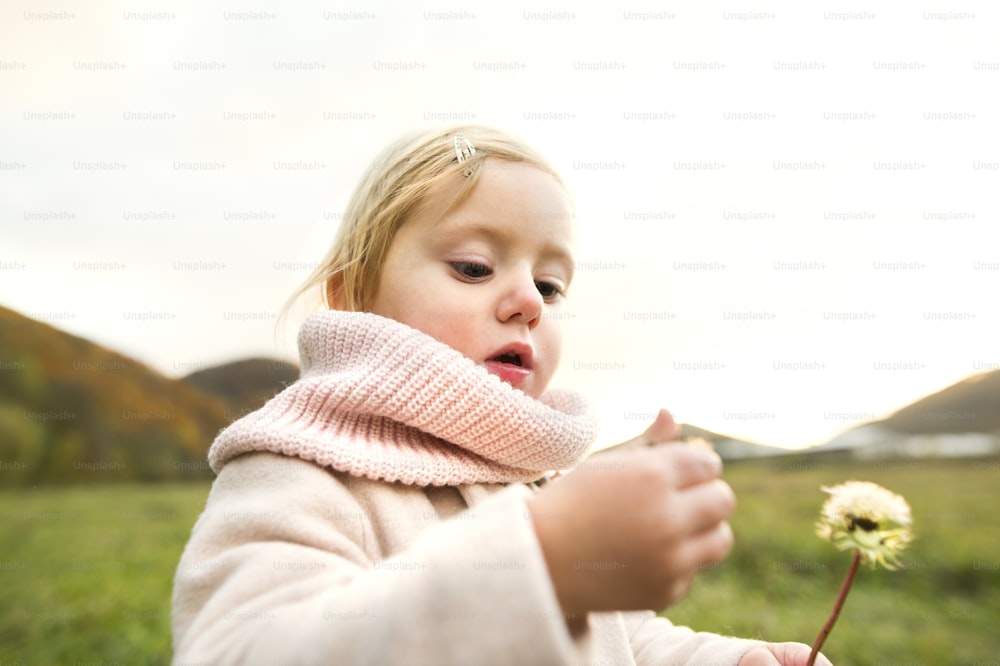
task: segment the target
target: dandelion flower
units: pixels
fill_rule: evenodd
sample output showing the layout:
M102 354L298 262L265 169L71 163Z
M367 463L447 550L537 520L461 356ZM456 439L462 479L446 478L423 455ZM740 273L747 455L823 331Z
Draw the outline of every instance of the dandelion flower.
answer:
M879 564L888 569L895 569L899 566L898 555L912 539L911 525L912 521L910 507L904 498L874 483L857 481L850 481L831 487L821 488L830 495L823 507L817 529L818 536L831 541L838 550L855 550L860 553L862 561L872 568Z
M813 644L806 666L813 666L820 650L838 618L861 561L874 569L877 563L890 570L898 568L898 554L912 540L910 507L904 498L874 483L857 481L850 481L831 487L821 487L830 496L822 507L816 533L822 538L828 540L839 550L853 550L852 562L839 592L832 612Z

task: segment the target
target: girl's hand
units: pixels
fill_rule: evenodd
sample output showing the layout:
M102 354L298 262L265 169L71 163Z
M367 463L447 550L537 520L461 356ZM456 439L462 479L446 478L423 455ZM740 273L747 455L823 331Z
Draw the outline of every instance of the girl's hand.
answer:
M731 488L719 478L722 467L720 458L714 452L683 445L662 445L677 437L677 428L669 414L662 410L654 423L644 434L617 450L599 453L537 494L528 505L559 601L566 615L608 610L663 609L684 596L698 570L721 561L732 547L732 533L726 520L736 504Z
M754 648L742 657L738 666L806 666L811 650L810 646L800 643L786 642L788 643L773 643ZM831 662L820 652L815 662L815 666L832 666Z

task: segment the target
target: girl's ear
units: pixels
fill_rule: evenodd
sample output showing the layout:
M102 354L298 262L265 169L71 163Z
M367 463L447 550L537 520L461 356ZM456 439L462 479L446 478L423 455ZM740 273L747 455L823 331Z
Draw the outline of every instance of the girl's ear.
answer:
M342 272L337 272L327 278L325 285L326 294L326 298L329 308L337 310L346 310L346 300L344 296L344 282Z

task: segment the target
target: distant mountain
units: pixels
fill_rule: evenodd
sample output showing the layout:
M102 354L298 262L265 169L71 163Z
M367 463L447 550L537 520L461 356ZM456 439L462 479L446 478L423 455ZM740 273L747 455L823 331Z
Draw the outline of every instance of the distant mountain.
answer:
M967 432L957 433L905 433L894 430L878 423L869 423L852 428L824 445L808 451L818 454L838 452L858 460L876 460L910 458L965 457L992 456L1000 454L1000 436L992 433Z
M899 410L883 421L885 425L897 431L907 433L1000 433L1000 370L974 375Z
M809 450L813 452L848 451L853 458L866 459L985 456L1000 454L1000 370L969 377L951 386L900 409L885 419L860 424L845 431L821 446Z
M223 399L233 406L237 413L246 413L259 407L281 390L298 379L299 369L297 365L280 360L261 358L253 358L224 364L193 372L183 379L202 390Z
M850 428L821 445L802 450L791 451L736 439L688 424L682 425L684 437L699 436L712 441L720 456L730 460L778 455L799 456L835 454L863 460L902 458L989 456L1000 454L1000 370L972 376L900 409L885 419L863 423Z
M689 424L681 424L683 437L700 437L710 441L723 460L731 460L767 456L784 455L790 453L786 449L764 445L743 440L724 435Z
M225 401L201 391L185 381L169 379L137 361L0 306L0 459L4 479L22 483L179 479L211 477L205 461L205 451L219 429L226 424L231 408Z
M0 477L2 484L81 483L112 481L212 478L206 462L206 451L219 431L231 421L261 404L299 374L293 365L274 360L250 359L200 371L181 379L168 378L140 362L0 306Z

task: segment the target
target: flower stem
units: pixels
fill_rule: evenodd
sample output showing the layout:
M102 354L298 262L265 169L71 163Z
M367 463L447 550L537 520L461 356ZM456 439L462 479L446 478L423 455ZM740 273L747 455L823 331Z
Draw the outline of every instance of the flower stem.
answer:
M815 661L822 646L839 616L841 610L851 586L861 560L861 552L855 549L853 559L851 565L843 582L832 612L830 616L817 637L813 645L809 658L807 662L807 666L814 666Z

